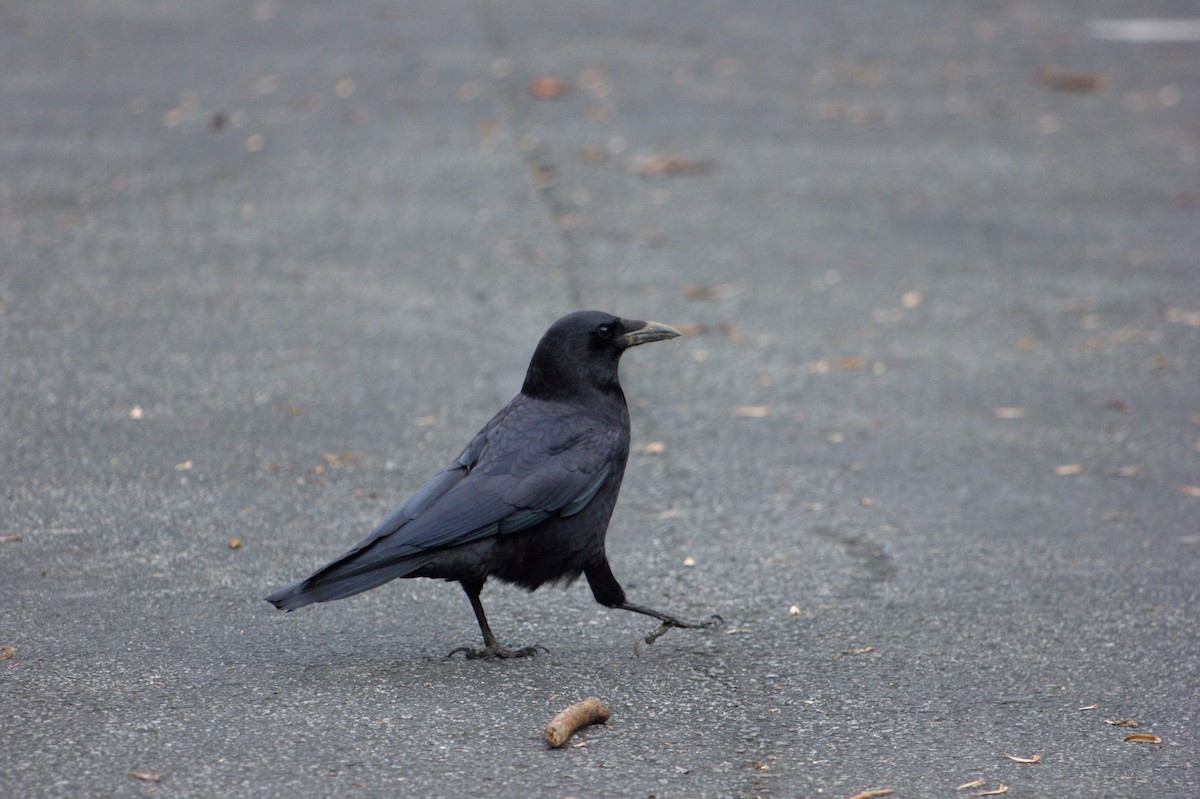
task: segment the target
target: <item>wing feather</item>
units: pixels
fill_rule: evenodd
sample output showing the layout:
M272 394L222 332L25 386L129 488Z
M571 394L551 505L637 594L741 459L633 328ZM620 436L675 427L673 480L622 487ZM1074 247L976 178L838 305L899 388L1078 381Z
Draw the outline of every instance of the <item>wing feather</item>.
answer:
M627 446L621 430L580 415L577 410L533 401L511 405L479 434L453 465L437 477L384 522L360 548L385 561L425 551L458 545L493 535L520 532L555 515L570 516L583 510L607 479Z

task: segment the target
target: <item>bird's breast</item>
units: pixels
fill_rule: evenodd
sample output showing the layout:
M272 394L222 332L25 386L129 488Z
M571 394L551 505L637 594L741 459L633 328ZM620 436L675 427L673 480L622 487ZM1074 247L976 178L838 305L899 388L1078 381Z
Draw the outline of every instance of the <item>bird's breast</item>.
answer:
M546 583L571 582L579 577L588 563L603 557L607 527L614 507L622 476L620 469L601 489L582 511L570 517L553 517L525 531L495 537L488 571L489 576L533 590Z

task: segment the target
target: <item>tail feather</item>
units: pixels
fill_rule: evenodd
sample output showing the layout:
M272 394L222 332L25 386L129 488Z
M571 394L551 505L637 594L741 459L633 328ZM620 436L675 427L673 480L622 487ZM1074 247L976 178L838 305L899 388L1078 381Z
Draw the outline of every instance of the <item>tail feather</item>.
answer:
M433 560L436 553L422 553L393 560L362 563L357 551L324 567L309 577L271 594L265 599L279 609L289 611L311 604L346 598L367 591L391 580L411 575Z

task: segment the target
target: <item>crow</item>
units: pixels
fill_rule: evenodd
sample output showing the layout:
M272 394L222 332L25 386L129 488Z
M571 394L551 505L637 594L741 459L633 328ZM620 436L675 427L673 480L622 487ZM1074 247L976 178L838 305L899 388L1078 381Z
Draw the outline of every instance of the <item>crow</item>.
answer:
M570 583L584 574L598 604L656 618L663 624L647 641L671 628L708 628L720 623L720 616L694 623L654 609L630 603L610 567L605 550L606 532L625 470L630 446L630 418L618 375L619 359L628 348L681 335L675 328L659 323L624 319L596 310L565 315L550 327L537 345L520 392L484 426L457 458L419 490L357 546L310 576L267 597L275 607L289 611L311 604L350 597L401 577L427 577L459 582L468 597L484 640L484 649L456 648L468 657L509 658L535 655L539 647L502 648L488 625L479 594L489 576L533 591L545 583Z

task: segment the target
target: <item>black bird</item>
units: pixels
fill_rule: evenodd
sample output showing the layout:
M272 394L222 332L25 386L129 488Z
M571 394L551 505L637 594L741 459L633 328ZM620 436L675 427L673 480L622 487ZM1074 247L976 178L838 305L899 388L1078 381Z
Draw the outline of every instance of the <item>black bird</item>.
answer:
M290 611L308 604L346 598L400 577L427 577L459 582L467 594L483 637L485 649L458 648L469 657L516 657L534 655L538 647L509 650L500 647L489 626L479 596L489 576L533 591L545 583L571 582L584 574L598 603L660 619L660 634L671 627L705 628L721 621L689 622L660 611L630 603L611 570L605 551L605 536L624 473L630 445L630 418L618 377L619 358L629 347L679 336L678 330L663 324L622 319L607 313L587 311L569 314L551 325L536 348L520 393L490 420L453 462L418 491L356 547L307 578L266 598L278 608Z

